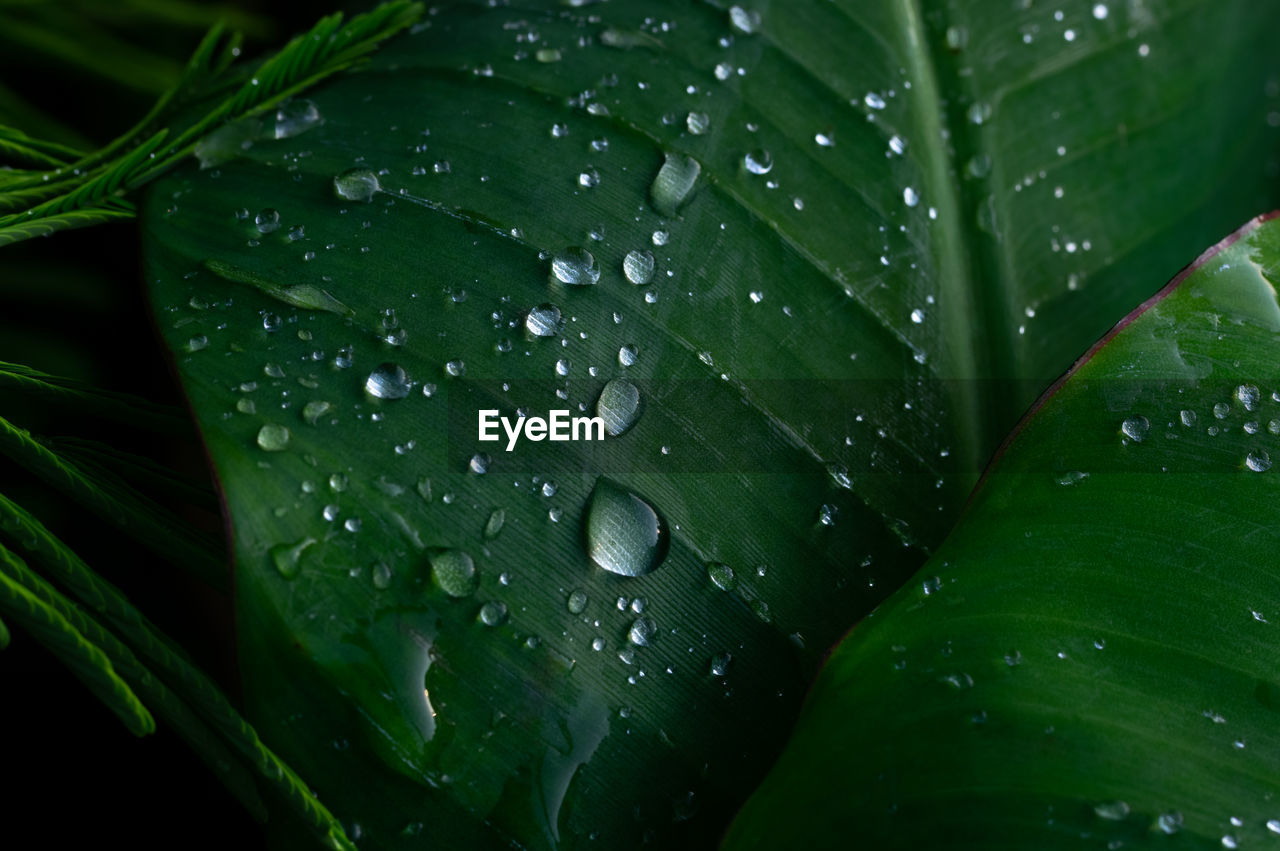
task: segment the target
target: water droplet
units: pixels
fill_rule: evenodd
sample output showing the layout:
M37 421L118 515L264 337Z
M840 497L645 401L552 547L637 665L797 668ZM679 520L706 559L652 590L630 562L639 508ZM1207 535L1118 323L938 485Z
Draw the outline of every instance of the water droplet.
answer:
M600 270L593 255L583 247L571 246L555 254L552 259L551 270L555 278L563 283L571 285L594 285L599 281Z
M992 159L987 153L978 153L969 159L965 167L966 173L970 178L980 179L984 178L990 173L992 166Z
M604 570L623 576L641 576L656 570L665 558L669 542L665 522L652 506L635 494L601 476L597 481L588 502L584 532L588 556Z
M1197 416L1194 411L1185 409L1180 411L1180 421L1184 427L1190 427L1194 426L1197 420Z
M471 595L478 587L478 574L471 556L464 551L456 549L442 549L431 551L428 556L433 581L447 595L454 598L463 598Z
M1177 811L1169 811L1159 815L1156 821L1156 825L1159 830L1168 835L1176 834L1183 826L1183 815Z
M663 246L667 244L669 240L669 233L664 230L656 230L652 233L651 240L655 246Z
M561 312L555 304L545 303L531 309L525 318L525 328L530 334L540 337L546 337L555 335L559 329L561 322Z
M336 176L333 181L334 192L341 199L369 203L381 188L376 173L369 168L353 168L345 171Z
M635 344L625 344L619 348L618 355L618 361L621 366L626 367L632 366L636 361L638 357L638 350Z
M207 336L203 335L198 335L190 338L187 344L186 348L188 352L194 352L199 351L207 347L209 342Z
M1126 802L1117 800L1098 804L1094 807L1095 813L1100 817L1108 820L1119 821L1127 818L1130 813L1130 807Z
M1280 834L1280 819L1271 819L1266 822L1266 827L1271 833ZM1181 824L1181 820L1179 817L1179 824Z
M768 173L773 167L773 159L772 155L768 150L762 148L751 151L745 154L743 160L744 166L748 172L758 175L763 175Z
M606 434L612 437L620 436L632 427L639 417L641 408L639 390L632 384L624 379L613 379L605 384L597 401L596 414L603 419Z
M732 591L736 587L737 581L732 568L725 564L717 562L712 562L707 565L707 575L711 582L719 589L723 591Z
M714 69L714 73L717 79L721 81L726 81L734 74L733 66L727 62L721 62L716 65Z
M674 217L681 207L690 200L702 166L690 156L666 151L664 163L659 170L650 187L649 198L653 207L661 216Z
M501 624L506 620L508 612L506 605L499 601L490 601L483 604L479 613L479 618L481 622L487 626L493 627Z
M1127 418L1121 423L1121 432L1128 438L1136 442L1142 442L1148 433L1150 428L1150 421L1145 417L1141 415Z
M379 590L384 590L390 586L392 577L392 570L387 564L380 562L372 566L371 575L371 581L375 588Z
M907 186L903 191L903 200L907 207L915 207L919 202L919 197L916 191L913 187Z
M1267 452L1262 449L1257 449L1248 453L1245 462L1246 466L1251 470L1255 472L1265 472L1272 466L1272 462Z
M876 110L884 110L886 103L879 94L872 92L868 92L863 99L864 104L869 108Z
M708 132L710 128L710 118L706 112L696 112L690 111L686 118L686 126L689 132L694 135L702 135Z
M1242 403L1247 411L1254 411L1260 399L1260 391L1255 385L1243 384L1237 387L1235 393L1236 398Z
M543 483L540 490L542 497L549 498L555 495L558 489L557 484L553 481L550 480Z
M256 440L259 447L264 450L273 452L282 451L289 445L290 433L286 427L276 424L266 424L260 428Z
M732 28L742 34L753 34L758 30L761 23L761 16L758 11L745 9L741 6L735 5L729 9L730 23Z
M439 160L433 164L433 172L437 174L446 174L451 172L451 164L446 160Z
M303 408L301 414L304 421L311 425L316 425L319 419L332 409L331 403L321 400L315 400L307 403Z
M1080 471L1067 471L1058 476L1056 480L1059 485L1070 486L1078 483L1088 477L1089 473Z
M503 528L505 521L505 513L504 509L498 508L492 511L485 525L483 532L485 538L491 540L497 537Z
M321 123L322 119L318 109L313 101L306 99L291 99L277 108L275 115L275 122L273 134L276 139L290 138L302 134Z
M347 519L343 524L346 531L353 533L358 532L362 526L362 522L360 518L353 517Z
M273 232L279 228L280 224L280 216L277 210L270 208L265 208L256 214L254 221L256 227L259 232L264 234Z
M460 377L466 374L466 366L465 362L459 359L447 361L444 367L445 373L452 377Z
M1096 20L1105 20L1108 16L1108 8L1105 4L1100 3L1093 5L1092 14Z
M486 474L491 463L491 457L484 453L476 453L471 458L468 465L471 472L478 475Z
M922 324L925 318L925 312L921 309L918 308L911 311L910 318L914 324Z
M712 676L721 677L726 676L727 672L732 661L731 653L725 652L713 656L711 660L709 669Z
M383 363L370 373L365 384L365 389L368 394L377 398L392 400L402 399L408 395L411 383L402 367L392 363Z
M631 250L624 256L623 267L624 274L628 281L637 285L647 284L652 280L655 264L655 260L652 252L645 250Z
M1224 419L1230 414L1230 404L1223 402L1217 402L1213 408L1213 412L1216 419Z
M632 623L628 632L628 640L633 644L639 646L648 646L652 641L656 634L656 627L654 623L651 619L642 617L637 619Z
M300 572L301 567L300 561L303 550L317 542L315 538L307 537L296 543L292 544L281 544L271 548L270 556L275 567L281 576L287 579L294 579Z
M588 595L583 591L579 589L570 593L566 601L567 610L572 614L580 614L586 609L588 602Z
M967 112L968 120L975 125L980 125L989 120L992 114L992 109L989 103L983 102L975 102L969 108Z

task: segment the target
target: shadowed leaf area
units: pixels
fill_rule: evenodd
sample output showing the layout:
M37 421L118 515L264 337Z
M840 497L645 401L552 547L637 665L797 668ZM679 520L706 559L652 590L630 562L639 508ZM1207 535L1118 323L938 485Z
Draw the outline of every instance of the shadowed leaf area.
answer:
M294 100L285 139L233 126L192 165L151 187L142 210L148 286L226 498L234 540L241 667L253 721L366 848L445 844L563 848L713 843L779 752L825 650L923 563L948 532L986 460L1034 396L1112 323L1219 235L1273 203L1277 58L1270 40L1279 10L1246 2L1010 8L1009 3L846 3L727 5L644 2L584 6L444 4L353 73ZM479 442L477 413L491 409L511 418L559 409L606 419L604 441Z

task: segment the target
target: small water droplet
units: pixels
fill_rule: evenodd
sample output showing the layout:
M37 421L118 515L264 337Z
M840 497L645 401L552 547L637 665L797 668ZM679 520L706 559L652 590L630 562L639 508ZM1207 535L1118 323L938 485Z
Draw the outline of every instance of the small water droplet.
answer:
M1126 802L1118 800L1096 804L1094 808L1095 813L1100 817L1104 819L1116 821L1124 820L1130 813L1130 807Z
M641 576L656 570L665 558L669 542L665 522L653 507L639 496L601 476L597 481L588 502L584 532L588 556L604 570L623 576Z
M525 328L530 334L540 337L554 336L560 328L562 316L559 308L555 304L545 303L531 309L525 317Z
M314 400L307 403L303 408L301 414L303 419L307 424L314 425L327 413L332 409L331 403L323 400Z
M732 591L736 586L737 582L732 568L725 564L717 562L707 563L707 575L711 582L719 589L723 591Z
M501 624L506 620L508 612L507 606L503 603L499 601L488 601L482 605L479 614L479 618L482 623L487 626L494 627Z
M580 614L585 611L588 603L588 596L583 590L579 589L570 593L566 601L567 610L572 614Z
M358 167L346 170L334 177L333 184L334 192L341 199L369 203L381 188L376 173L370 169Z
M653 208L662 216L673 217L690 200L702 166L694 159L686 155L666 151L664 163L659 170L650 187L649 196Z
M745 9L737 4L729 8L730 23L732 28L742 34L753 34L759 29L761 22L761 16L758 11Z
M868 92L863 99L864 104L870 109L879 110L883 110L886 106L885 100L878 94L874 92Z
M302 134L322 122L321 114L313 101L306 99L291 99L278 107L275 114L275 124L273 130L274 138L279 139L289 138Z
M557 280L565 284L578 286L596 284L600 276L600 271L595 258L590 252L580 246L571 246L555 254L552 259L551 268L552 273Z
M919 202L919 197L916 191L913 187L907 186L903 191L903 200L906 206L911 207L917 206Z
M390 586L392 578L392 570L388 565L382 562L378 562L372 567L371 574L371 581L375 588L379 590L385 590Z
M259 447L266 451L277 452L286 449L290 440L290 432L286 427L276 424L266 424L261 427L257 435L256 441Z
M300 573L301 567L300 563L302 552L308 547L316 543L316 539L309 536L296 543L292 544L281 544L271 548L270 556L275 567L281 576L287 579L293 579Z
M471 556L463 550L453 549L441 549L431 551L428 556L433 581L447 595L454 598L463 598L471 595L478 586L478 574Z
M759 175L767 174L773 167L773 158L771 153L767 149L760 148L750 151L744 155L743 163L746 170L752 174Z
M727 652L714 655L710 661L709 671L712 676L721 677L726 676L733 656Z
M1140 415L1127 418L1121 423L1121 430L1124 435L1135 442L1142 442L1150 430L1150 421L1145 417Z
M504 509L498 508L492 511L485 525L483 532L485 538L491 540L495 538L500 534L505 522L505 513Z
M686 126L689 132L694 135L702 135L708 132L710 128L710 118L708 114L704 112L698 112L690 111L686 118Z
M264 234L276 231L280 225L280 216L278 211L272 208L265 208L256 214L254 221L256 227L259 232Z
M625 344L619 348L618 355L618 361L621 366L626 367L632 366L636 361L638 357L638 350L635 344Z
M377 398L392 400L402 399L407 396L410 390L411 384L403 368L393 363L383 363L370 373L365 384L365 389L368 394Z
M1160 814L1157 818L1156 823L1158 829L1165 834L1170 835L1177 833L1183 826L1183 815L1177 811L1169 811Z
M491 460L490 456L485 453L476 453L471 458L468 465L470 471L475 474L480 475L487 473Z
M655 266L655 260L652 252L645 250L631 250L625 256L623 262L624 275L630 283L637 285L648 284L652 279Z
M624 379L613 379L605 384L596 403L596 414L604 420L604 428L607 435L614 437L622 435L633 426L638 419L641 411L639 390L632 384Z

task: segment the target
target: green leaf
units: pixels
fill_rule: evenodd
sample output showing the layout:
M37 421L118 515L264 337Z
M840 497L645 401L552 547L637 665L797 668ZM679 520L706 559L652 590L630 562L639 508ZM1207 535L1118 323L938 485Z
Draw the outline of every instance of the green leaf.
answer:
M728 834L727 849L820 845L838 835L861 847L1080 847L1081 836L1102 847L1169 844L1161 833L1180 833L1181 847L1243 847L1272 838L1277 821L1276 739L1278 620L1272 557L1280 539L1274 519L1280 442L1280 392L1275 365L1280 357L1280 220L1253 222L1209 252L1115 329L1029 414L986 475L956 529L921 572L841 643L818 679L787 751Z
M240 649L248 702L262 731L375 848L412 843L419 832L442 844L607 845L710 843L776 754L824 649L918 567L947 533L980 469L1027 403L1093 339L1215 235L1280 199L1266 167L1277 140L1267 82L1280 73L1271 38L1280 10L1247 2L1111 8L1101 19L1083 2L1022 9L995 0L954 7L796 1L750 13L709 4L450 5L380 51L363 71L310 93L325 122L304 137L256 146L215 170L177 172L153 186L143 214L148 277L158 317L224 488L236 553ZM479 443L478 411L596 411L607 381L623 380L605 398L616 436L598 442ZM350 313L306 309L280 294L300 285L322 291Z

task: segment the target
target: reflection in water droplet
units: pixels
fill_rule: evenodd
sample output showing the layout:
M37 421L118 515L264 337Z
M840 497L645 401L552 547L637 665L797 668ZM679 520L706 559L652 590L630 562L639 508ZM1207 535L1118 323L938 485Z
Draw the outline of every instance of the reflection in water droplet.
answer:
M286 427L276 424L266 424L260 428L256 440L259 447L264 450L274 452L283 450L288 446L290 439L290 432Z
M565 284L582 286L596 284L600 276L600 270L593 255L583 247L571 246L555 254L552 259L551 270L555 278Z
M1262 449L1257 449L1248 453L1245 462L1246 466L1251 470L1255 472L1265 472L1272 466L1272 462L1267 452Z
M1121 431L1128 438L1136 442L1142 442L1150 430L1150 421L1145 417L1141 415L1127 418L1121 423Z
M365 384L365 389L368 394L377 398L392 400L401 399L408 395L411 384L403 368L393 363L383 363L370 373Z
M432 577L436 585L449 596L455 598L463 598L472 594L478 586L478 576L473 560L469 554L464 551L456 549L432 550L428 556Z
M526 330L532 335L540 337L546 337L555 335L560 327L562 315L558 307L553 304L545 303L531 309L527 315L525 321Z
M334 192L341 199L368 203L381 188L377 176L370 168L353 168L345 171L336 176L333 181Z
M669 544L665 522L652 506L635 494L601 476L597 481L588 503L584 527L585 543L589 557L604 570L623 576L642 576L658 568L665 558Z
M596 414L603 419L606 434L612 437L620 436L632 427L638 419L641 411L639 390L632 384L624 379L613 379L605 384L597 401Z
M484 624L491 627L500 625L506 620L508 612L507 606L503 603L499 601L489 601L482 605L479 614L479 619Z
M624 275L630 283L638 285L648 284L652 279L655 265L654 255L649 250L631 250L625 256L623 262Z

